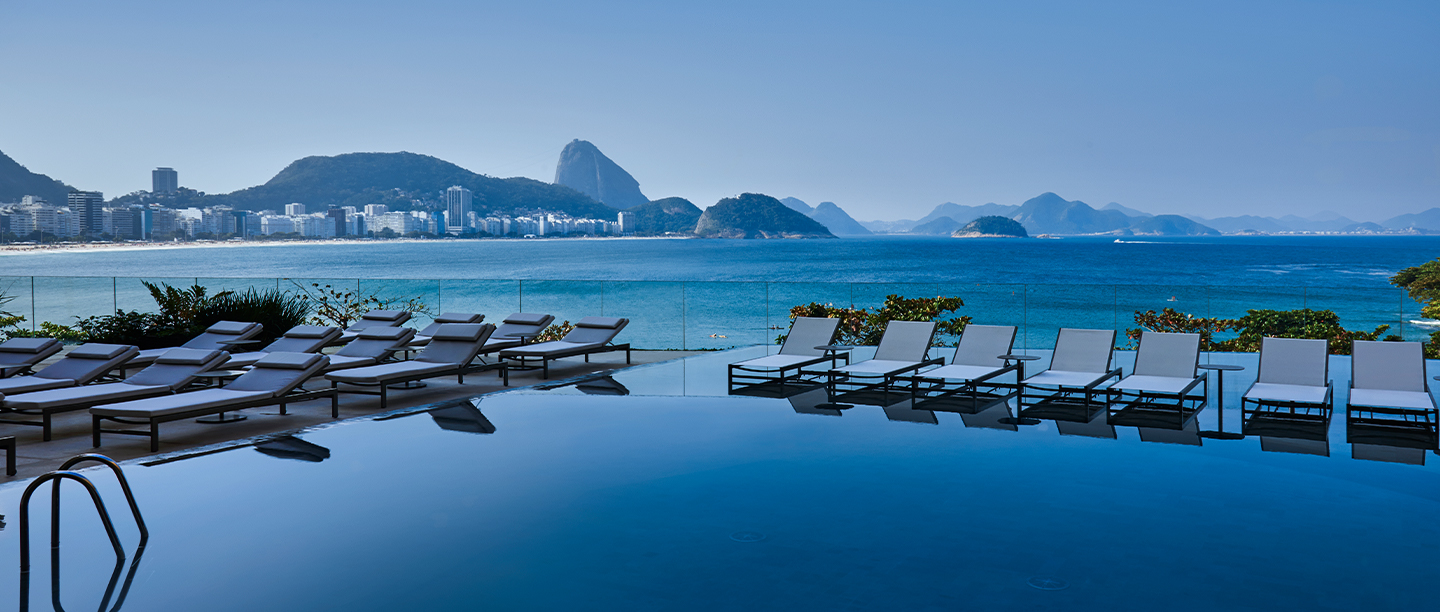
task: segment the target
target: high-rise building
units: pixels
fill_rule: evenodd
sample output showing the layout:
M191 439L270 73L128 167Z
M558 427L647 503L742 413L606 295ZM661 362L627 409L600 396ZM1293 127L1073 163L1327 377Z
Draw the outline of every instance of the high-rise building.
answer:
M297 216L306 214L306 208L304 204L300 203L293 203L285 205L285 214L288 216Z
M98 238L103 232L104 226L103 207L104 201L102 192L72 191L67 195L67 204L71 211L79 216L80 228L80 234Z
M617 216L617 220L619 227L619 234L633 233L635 230L635 212L620 211Z
M327 210L326 216L334 223L334 231L333 236L337 237L346 235L346 222L347 218L345 209L332 207Z
M365 205L364 214L368 217L377 217L388 213L388 205L380 204Z
M152 193L159 194L174 194L178 189L178 174L174 169L166 167L159 167L152 171Z
M446 222L445 233L460 234L466 230L465 223L472 208L472 191L460 186L453 186L446 191Z

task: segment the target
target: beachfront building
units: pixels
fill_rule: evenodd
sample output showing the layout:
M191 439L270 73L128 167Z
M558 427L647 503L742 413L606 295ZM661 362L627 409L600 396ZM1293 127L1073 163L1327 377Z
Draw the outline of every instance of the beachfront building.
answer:
M617 216L617 229L616 233L623 234L633 233L635 230L635 213L626 211L620 211Z
M371 204L364 207L364 215L368 218L377 217L385 214L389 212L387 205L379 204Z
M159 167L152 171L152 193L157 194L175 194L178 190L178 174L174 169L166 167Z
M472 191L460 186L453 186L446 191L446 222L445 233L458 235L464 233L473 226L467 227L468 215L472 209Z
M285 215L290 216L298 216L306 214L306 208L304 204L300 203L293 203L285 205Z
M80 223L80 233L86 235L97 236L103 233L103 213L104 197L102 192L72 191L67 196L68 209L79 215Z
M26 196L20 205L10 207L10 232L23 239L38 231L53 238L71 238L80 233L80 217L66 207L52 205L34 196Z

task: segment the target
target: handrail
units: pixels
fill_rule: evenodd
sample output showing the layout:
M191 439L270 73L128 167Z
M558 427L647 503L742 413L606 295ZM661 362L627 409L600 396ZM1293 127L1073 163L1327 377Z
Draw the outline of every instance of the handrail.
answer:
M113 460L103 455L95 453L86 453L71 458L61 465L60 470L69 470L80 463L89 462L97 462L108 466L114 473L131 510L141 536L138 547L143 549L148 541L149 533L131 489L121 467Z
M73 471L52 471L37 477L26 489L22 495L20 506L20 563L22 576L28 574L30 569L29 516L29 501L35 490L44 483L54 481L54 499L58 501L59 482L66 479L78 482L88 491L109 537L117 559L117 563L123 563L125 554L111 520L97 489L89 479ZM59 503L52 503L51 513L52 527L52 550L59 547Z

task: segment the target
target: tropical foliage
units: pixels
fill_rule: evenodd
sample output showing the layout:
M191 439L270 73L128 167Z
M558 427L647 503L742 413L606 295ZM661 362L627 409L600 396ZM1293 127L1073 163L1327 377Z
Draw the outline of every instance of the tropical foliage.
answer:
M837 342L844 345L867 346L877 345L889 321L937 321L936 346L943 346L956 343L965 326L971 322L971 316L946 316L956 311L964 305L960 297L908 298L893 294L887 296L883 305L875 310L837 307L832 304L811 303L793 307L790 311L791 322L800 317L840 318ZM781 334L776 340L777 345L783 343L786 336Z
M1264 309L1248 310L1246 315L1238 319L1202 318L1168 308L1157 313L1153 310L1135 313L1135 321L1139 328L1127 329L1126 334L1130 341L1124 348L1133 348L1143 331L1183 333L1199 333L1201 337L1201 351L1258 352L1263 337L1314 339L1329 340L1329 353L1339 355L1350 355L1352 342L1356 340L1369 341L1378 340L1389 329L1389 325L1380 325L1372 331L1348 330L1340 326L1339 317L1334 311L1303 309L1285 311ZM1236 337L1219 341L1214 340L1215 333L1237 331ZM1384 339L1397 339L1392 336Z
M372 291L337 288L329 284L310 283L310 287L291 281L298 292L296 298L308 304L313 314L310 319L311 324L346 328L372 310L401 310L416 314L436 315L422 297L386 297Z
M1421 316L1431 319L1440 319L1440 258L1420 265L1403 269L1390 279L1391 284L1406 290L1411 298L1422 304ZM1440 358L1440 331L1430 333L1430 341L1426 343L1425 350L1426 357L1431 359Z

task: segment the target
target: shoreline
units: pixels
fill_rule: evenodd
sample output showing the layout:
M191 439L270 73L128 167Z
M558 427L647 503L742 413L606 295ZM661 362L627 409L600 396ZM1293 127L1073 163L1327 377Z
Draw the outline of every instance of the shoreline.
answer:
M248 241L139 242L107 243L15 244L0 245L0 257L33 254L49 254L106 251L110 252L212 248L273 247L284 246L329 246L371 244L401 244L424 243L449 244L476 242L538 242L561 241L629 241L652 240L688 240L696 238L681 236L663 236L599 237L588 236L584 237L532 238L441 239L400 238L381 240L359 239Z

